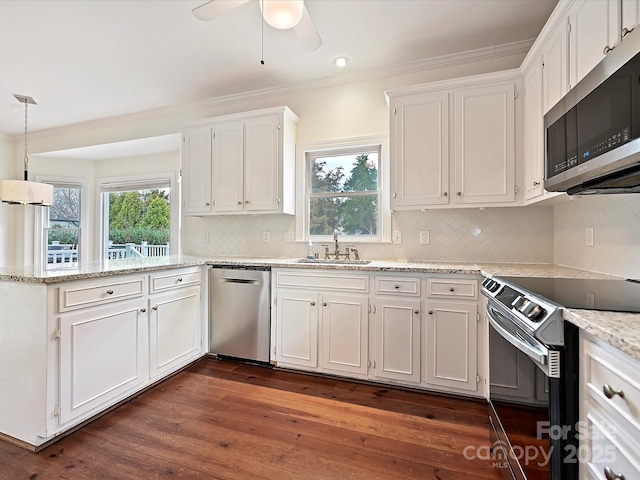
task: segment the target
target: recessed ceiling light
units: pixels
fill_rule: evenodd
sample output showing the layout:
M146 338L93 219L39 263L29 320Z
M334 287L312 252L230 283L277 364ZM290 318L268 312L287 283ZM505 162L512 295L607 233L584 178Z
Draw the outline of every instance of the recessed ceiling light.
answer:
M346 57L338 57L333 60L334 65L340 68L344 67L349 63L349 59Z

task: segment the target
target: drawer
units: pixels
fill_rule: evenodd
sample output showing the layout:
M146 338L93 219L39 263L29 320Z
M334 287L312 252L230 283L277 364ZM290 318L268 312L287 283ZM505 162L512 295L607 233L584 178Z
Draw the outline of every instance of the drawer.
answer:
M196 285L201 282L201 271L199 267L195 269L177 270L169 270L155 273L150 276L151 282L151 293L154 293L187 286Z
M585 463L586 477L591 477L595 479L618 478L633 479L640 479L640 466L634 446L630 445L619 432L615 425L611 424L591 405L587 404L586 424L582 433L586 438L576 453L577 460Z
M369 293L369 275L365 274L352 274L348 272L343 273L323 272L287 271L279 270L276 273L276 284L278 287L299 288L310 288L327 290L351 291Z
M445 279L429 278L427 281L427 295L433 297L447 297L456 298L477 299L478 293L477 286L479 282L475 279Z
M637 381L640 363L609 347L604 347L585 339L582 344L585 364L582 370L583 377L581 382L586 388L587 395L603 407L615 420L636 432L640 439L640 386Z
M420 296L420 278L416 277L400 277L380 276L376 276L374 280L374 288L376 294L398 294L416 296Z
M59 311L61 312L99 305L125 299L140 297L146 292L146 276L140 276L138 277L110 278L106 280L83 282L66 285L59 287Z

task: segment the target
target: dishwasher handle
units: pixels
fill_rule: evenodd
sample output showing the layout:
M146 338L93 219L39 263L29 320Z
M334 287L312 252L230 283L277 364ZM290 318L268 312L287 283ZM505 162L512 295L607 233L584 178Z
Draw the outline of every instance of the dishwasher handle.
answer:
M241 284L254 285L258 285L260 284L259 280L254 279L238 278L234 278L224 277L219 280L220 283L234 283Z

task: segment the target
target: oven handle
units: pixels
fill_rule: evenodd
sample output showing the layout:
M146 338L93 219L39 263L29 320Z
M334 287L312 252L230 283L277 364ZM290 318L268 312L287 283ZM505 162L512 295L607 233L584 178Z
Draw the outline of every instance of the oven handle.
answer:
M541 365L547 365L547 354L546 350L540 350L536 349L523 340L511 334L507 329L503 327L500 317L504 318L503 315L489 304L487 304L486 310L491 326L506 340L521 351Z

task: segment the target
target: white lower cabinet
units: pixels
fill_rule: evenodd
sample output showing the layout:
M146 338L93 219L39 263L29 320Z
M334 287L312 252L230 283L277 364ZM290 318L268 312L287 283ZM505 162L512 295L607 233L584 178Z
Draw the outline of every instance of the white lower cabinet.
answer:
M316 368L318 364L318 294L314 292L293 290L278 290L276 304L276 327L277 331L276 350L276 362L305 367Z
M148 378L146 333L147 327L147 315L141 309L139 299L99 307L86 311L82 311L61 315L59 319L60 397L60 424L64 424L79 417L95 408L144 384Z
M460 275L456 277L408 274L382 275L347 271L275 269L273 273L275 320L272 324L273 351L271 359L279 366L395 384L475 396L483 394L477 383L484 370L479 359L486 349L479 352L479 344L487 341L486 335L480 335L479 323L477 278ZM421 291L433 299L422 300ZM426 315L425 303L433 315ZM369 284L373 284L373 292L369 294Z
M388 379L414 383L420 383L420 332L421 328L420 300L410 299L385 298L376 300L375 307L375 357L373 361L374 371L374 376L379 379Z
M368 353L369 321L368 315L369 303L369 296L359 295L349 295L321 294L322 328L322 367L326 370L332 370L343 373L350 373L366 375L368 370Z
M200 319L201 291L199 287L190 287L152 296L150 300L149 349L149 360L150 378L155 378L169 371L195 355L201 350L201 336Z
M478 307L476 302L428 301L426 306L427 310L427 317L425 362L426 380L427 384L445 387L450 387L472 391L477 391L477 378L478 312Z

